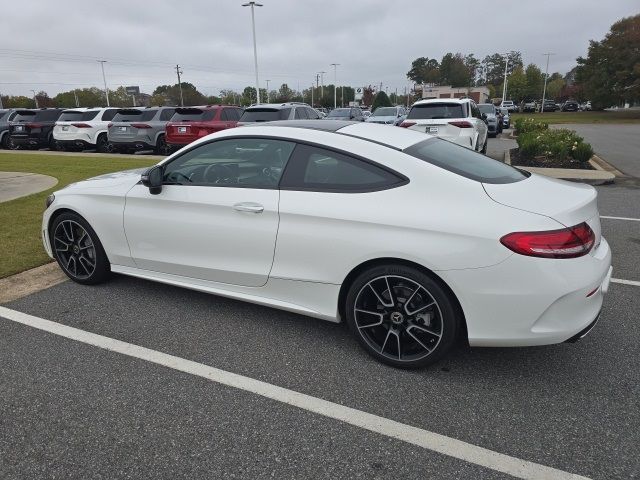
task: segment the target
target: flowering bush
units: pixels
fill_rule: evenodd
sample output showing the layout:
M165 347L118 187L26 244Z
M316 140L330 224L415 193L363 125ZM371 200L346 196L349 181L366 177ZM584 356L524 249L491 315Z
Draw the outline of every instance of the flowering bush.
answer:
M534 131L548 130L548 124L544 122L539 121L533 118L519 118L515 120L515 130L518 135Z
M579 136L574 132L566 129L548 129L548 126L536 128L526 122L525 129L531 128L527 131L519 134L517 140L520 153L524 158L543 157L548 159L563 160L570 157L581 162L587 162L594 153L590 144L584 142L583 138Z

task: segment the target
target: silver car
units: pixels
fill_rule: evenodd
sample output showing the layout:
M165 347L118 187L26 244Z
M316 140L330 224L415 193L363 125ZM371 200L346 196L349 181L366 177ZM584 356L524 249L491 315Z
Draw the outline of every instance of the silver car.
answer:
M6 149L13 148L10 139L10 123L17 114L17 109L0 109L0 147Z
M297 102L288 102L277 104L269 103L252 105L246 108L236 126L241 126L261 122L284 120L316 120L322 118L318 111L305 103Z
M400 125L406 117L406 111L404 106L397 106L395 107L378 107L371 115L367 117L365 121L369 123L374 123L394 125Z
M143 150L153 150L155 154L166 155L170 153L165 138L165 127L167 123L175 113L175 107L148 107L146 108L130 108L118 110L113 120L108 126L108 140L113 150L122 153L128 153Z

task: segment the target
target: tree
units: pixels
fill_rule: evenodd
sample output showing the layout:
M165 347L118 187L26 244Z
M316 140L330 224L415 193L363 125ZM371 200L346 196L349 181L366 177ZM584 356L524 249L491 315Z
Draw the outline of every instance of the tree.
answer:
M53 99L54 103L59 107L65 108L86 107L90 107L106 105L106 101L104 91L96 87L92 87L90 88L77 89L59 93ZM76 96L78 100L78 105L76 105Z
M442 85L450 85L453 87L467 87L470 83L470 73L463 56L459 53L448 53L444 55L440 64L440 76L439 83Z
M561 76L554 78L551 76L547 82L546 95L547 98L555 99L559 99L560 95L563 90L565 86L565 81Z
M157 87L152 94L152 98L156 99L160 99L159 95L163 95L166 99L166 103L173 105L180 105L180 84L175 84L173 85L162 85ZM205 96L200 92L197 89L194 85L188 82L181 82L183 102L185 106L193 106L205 103Z
M287 84L282 84L277 93L277 95L275 98L275 103L291 102L294 97L294 91L289 88ZM266 96L265 99L266 102Z
M374 97L374 92L375 92L374 88L370 85L368 87L364 87L363 89L363 93L362 104L368 106L368 105L372 105Z
M224 89L220 91L221 102L224 104L239 104L240 94L230 89Z
M375 98L372 105L372 111L379 107L389 107L393 106L388 96L384 91L380 91L375 97Z
M527 79L522 67L517 67L513 72L508 78L507 93L509 98L518 103L525 98L527 90Z
M542 97L543 84L544 80L544 75L541 71L540 68L533 64L529 64L526 68L525 72L527 87L525 95L527 99L532 100L541 99Z
M440 78L439 64L437 60L433 59L429 59L426 57L420 57L412 62L411 68L407 74L407 77L414 82L419 84L428 83L438 83Z
M580 56L577 60L576 83L580 84L586 96L591 100L593 108L600 109L613 105L640 100L640 15L624 18L613 24L603 40L598 42L591 40L586 59Z
M486 57L483 61L483 72L485 83L497 87L500 83L504 81L505 61L504 54L496 53ZM521 53L516 51L512 51L507 54L508 61L507 68L507 76L513 73L514 70L523 65Z
M2 96L2 102L4 108L34 108L34 103L33 98L25 96Z

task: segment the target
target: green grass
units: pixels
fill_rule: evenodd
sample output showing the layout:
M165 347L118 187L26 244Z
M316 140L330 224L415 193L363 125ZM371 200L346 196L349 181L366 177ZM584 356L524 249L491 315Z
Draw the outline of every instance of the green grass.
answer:
M42 265L50 261L43 248L40 233L41 222L45 199L50 193L76 181L106 173L152 165L157 161L146 157L135 158L125 158L114 156L97 156L93 157L37 154L18 154L10 152L0 152L0 171L27 172L48 175L58 179L58 184L49 190L0 204L0 274L1 278Z
M610 123L621 124L631 124L640 123L640 109L632 110L604 111L568 112L530 113L515 113L511 114L511 119L513 123L517 118L530 117L551 124L567 124L571 123L582 124Z

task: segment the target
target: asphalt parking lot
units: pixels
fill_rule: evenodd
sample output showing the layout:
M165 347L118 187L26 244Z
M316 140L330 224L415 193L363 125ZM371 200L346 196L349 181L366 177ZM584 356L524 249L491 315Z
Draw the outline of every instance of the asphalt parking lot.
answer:
M611 284L597 328L579 343L534 348L498 349L460 347L439 364L421 371L401 371L379 364L364 353L343 326L259 306L121 276L102 286L84 287L68 281L5 305L0 314L0 472L2 479L43 478L475 478L574 478L571 474L597 479L640 478L640 327L636 318L640 305L640 276L640 186L630 179L620 184L598 187L603 233L613 248L614 278L632 282ZM16 311L55 322L54 333L9 319ZM308 395L298 400L293 391ZM360 418L363 411L376 417Z

